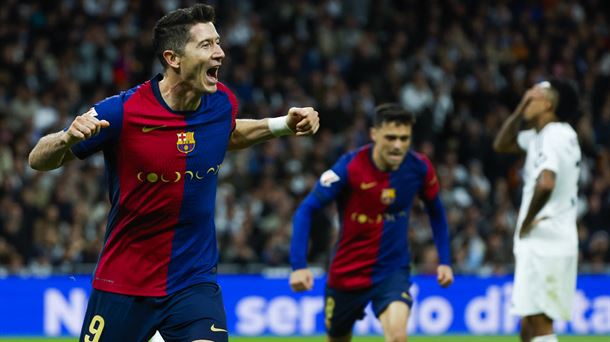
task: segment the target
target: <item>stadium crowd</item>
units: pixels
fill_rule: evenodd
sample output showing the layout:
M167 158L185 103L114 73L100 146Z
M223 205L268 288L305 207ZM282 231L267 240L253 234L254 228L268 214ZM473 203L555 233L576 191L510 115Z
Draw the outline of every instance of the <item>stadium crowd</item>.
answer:
M520 169L523 159L494 153L491 141L528 86L552 74L577 81L581 95L582 115L575 124L583 151L579 204L580 272L610 272L610 17L610 3L602 1L445 1L387 0L251 1L226 0L209 2L217 8L217 24L227 56L220 71L222 80L238 95L241 119L283 115L290 106L310 105L319 110L322 128L312 139L278 139L245 151L229 152L221 168L216 218L223 271L260 271L261 267L288 266L292 214L300 200L341 153L369 141L367 128L376 103L398 101L417 116L413 147L429 156L437 170L451 231L454 266L458 273L501 274L512 272L512 242L521 188ZM63 129L74 115L84 112L93 103L146 80L162 70L154 56L149 35L156 20L169 10L193 3L189 1L65 0L55 1L6 0L0 8L0 228L0 275L91 271L102 246L109 207L101 154L48 173L35 172L26 165L29 151L41 135ZM411 217L410 237L416 273L434 272L437 259L427 218L421 205L416 205ZM324 267L338 226L335 210L330 207L313 222L310 260Z

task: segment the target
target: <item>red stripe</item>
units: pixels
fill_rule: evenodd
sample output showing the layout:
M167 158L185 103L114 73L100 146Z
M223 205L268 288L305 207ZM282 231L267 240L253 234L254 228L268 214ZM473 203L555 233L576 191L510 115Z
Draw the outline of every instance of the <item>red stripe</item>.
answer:
M372 286L372 274L379 252L383 230L383 221L380 215L386 210L387 206L381 202L382 191L389 188L389 175L376 169L370 160L370 147L361 151L347 166L351 193L345 207L343 214L343 224L341 237L329 271L329 287L343 289L357 289Z
M423 154L419 153L414 153L416 157L420 159L427 166L427 170L424 181L423 187L421 192L423 196L426 200L430 200L434 199L440 190L440 185L437 178L435 170L431 162L427 156Z
M182 200L184 183L174 171L184 171L186 164L186 154L179 152L177 148L177 134L185 124L182 117L168 112L160 105L154 96L149 82L146 82L124 105L123 125L117 153L120 188L120 201L117 222L107 240L95 274L93 285L96 289L125 294L148 296L166 296L166 282L172 247L174 229L178 222ZM165 125L165 128L143 133L142 126L158 127Z

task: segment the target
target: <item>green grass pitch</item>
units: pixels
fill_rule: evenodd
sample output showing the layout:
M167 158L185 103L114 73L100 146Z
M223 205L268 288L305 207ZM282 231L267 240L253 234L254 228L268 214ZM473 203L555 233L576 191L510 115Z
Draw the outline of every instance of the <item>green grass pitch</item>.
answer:
M409 342L518 342L519 338L515 336L465 336L415 336L409 337ZM234 337L230 338L230 342L261 342L265 341L286 342L322 342L326 340L323 336L315 336L311 337ZM0 337L0 342L72 342L77 341L77 338L4 338ZM610 341L609 336L560 336L559 341L562 342L606 342ZM378 336L373 337L353 337L352 342L383 342L383 338Z

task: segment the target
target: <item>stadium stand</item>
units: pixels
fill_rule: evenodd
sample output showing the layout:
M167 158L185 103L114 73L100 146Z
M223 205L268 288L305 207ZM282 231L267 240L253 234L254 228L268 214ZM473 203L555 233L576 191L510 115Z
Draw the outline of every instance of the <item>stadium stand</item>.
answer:
M292 215L297 204L321 174L341 153L369 140L366 128L376 103L398 101L418 116L414 147L430 156L437 169L451 229L454 265L458 273L503 274L512 272L512 238L521 188L519 171L522 160L493 153L492 138L528 86L552 74L577 80L583 106L576 127L583 151L579 205L580 273L610 272L610 3L602 1L374 1L370 0L268 1L212 1L218 12L218 26L227 56L219 76L239 97L241 118L278 116L294 105L313 105L320 113L322 129L314 138L276 140L242 152L229 152L223 165L217 199L217 221L222 267L225 272L258 272L267 267L287 267ZM155 20L170 9L190 5L190 1L65 0L51 1L6 0L0 8L0 248L0 274L48 274L58 272L89 272L95 263L103 241L108 204L101 155L48 173L35 172L27 166L27 154L41 135L65 128L71 117L86 110L90 104L152 77L162 69L153 56L150 36ZM437 260L426 216L417 205L411 220L410 236L417 273L432 273ZM315 219L310 260L324 266L338 225L333 209Z

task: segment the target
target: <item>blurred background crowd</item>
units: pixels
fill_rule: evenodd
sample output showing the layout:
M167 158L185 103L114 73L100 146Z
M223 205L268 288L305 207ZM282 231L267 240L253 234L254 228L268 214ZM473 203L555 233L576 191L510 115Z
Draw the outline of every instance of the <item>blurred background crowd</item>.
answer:
M322 129L314 138L280 138L248 150L228 153L219 176L216 222L221 254L221 272L258 272L269 267L287 267L291 232L291 215L318 178L342 153L368 142L368 129L376 105L391 100L402 104L417 116L413 148L428 155L437 169L450 226L454 267L460 273L503 274L512 272L512 240L520 197L522 157L495 154L491 148L494 135L529 86L551 75L575 79L581 92L582 115L575 125L583 151L578 220L581 272L610 272L610 3L602 0L565 1L363 0L273 1L221 0L208 2L216 7L218 28L226 56L219 78L234 91L240 102L239 118L258 118L283 115L290 106L313 106L320 112ZM48 173L37 172L27 167L27 155L40 136L60 130L97 101L145 81L162 70L152 51L151 34L156 20L171 9L191 5L192 1L164 0L69 0L47 1L5 0L0 8L0 240L0 275L91 271L101 249L109 207L101 154ZM411 215L410 238L416 273L434 271L437 258L426 214L417 202ZM331 206L313 220L310 262L325 267L338 227L336 209Z

